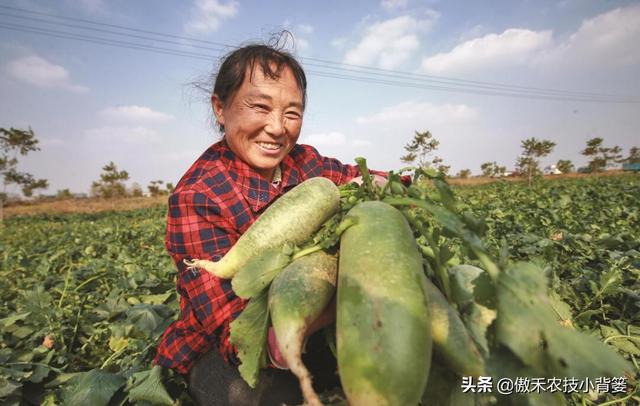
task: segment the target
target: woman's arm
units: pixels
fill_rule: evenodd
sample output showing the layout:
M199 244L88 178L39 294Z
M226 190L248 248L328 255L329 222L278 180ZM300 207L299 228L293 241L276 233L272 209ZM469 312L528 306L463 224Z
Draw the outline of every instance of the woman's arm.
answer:
M219 206L205 194L187 190L173 194L169 199L169 208L167 217L166 246L178 269L177 289L180 295L181 317L166 329L158 349L156 363L186 373L197 358L213 348L217 349L228 362L233 363L237 362L233 348L229 342L229 323L244 309L244 301L236 296L232 291L230 281L217 278L205 272L188 270L182 260L186 258L204 258L217 260L225 254L238 238L232 226L221 215Z

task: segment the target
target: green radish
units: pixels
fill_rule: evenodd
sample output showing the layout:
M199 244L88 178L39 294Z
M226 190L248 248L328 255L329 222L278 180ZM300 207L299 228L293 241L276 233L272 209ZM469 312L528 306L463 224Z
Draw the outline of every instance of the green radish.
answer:
M190 268L200 268L207 271L220 278L231 279L245 265L250 258L270 248L281 247L288 243L296 245L300 245L311 237L314 232L328 219L340 209L340 193L336 185L327 178L315 177L307 180L296 186L273 203L265 211L239 239L223 258L217 262L195 259L191 261L185 260L185 264Z
M444 363L456 373L462 376L479 376L485 374L485 368L484 361L472 339L466 329L456 310L450 305L442 293L429 279L425 278L425 284L431 317L431 330L434 351Z
M272 281L290 262L290 256L286 254L282 248L270 248L251 258L237 273L233 278L231 284L236 295L244 299L249 299L257 295L268 286Z
M271 285L269 292L269 308L272 325L274 329L280 351L292 373L298 377L306 404L316 406L323 405L312 387L312 377L302 361L301 356L304 339L309 325L315 321L327 306L334 294L337 274L337 258L322 251L318 251L295 260L276 277Z
M386 203L378 201L369 201L358 204L347 213L357 221L341 235L338 282L336 333L339 374L345 394L351 406L417 405L427 384L432 352L429 311L426 294L424 290L425 280L421 256L410 228L402 213Z

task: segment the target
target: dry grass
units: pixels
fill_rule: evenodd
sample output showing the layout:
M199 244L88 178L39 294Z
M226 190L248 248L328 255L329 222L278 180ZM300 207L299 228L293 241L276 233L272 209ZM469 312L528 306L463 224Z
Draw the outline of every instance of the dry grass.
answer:
M4 217L6 218L14 216L39 214L44 213L50 214L71 213L89 213L105 211L120 211L152 207L162 205L166 205L167 200L167 196L159 196L157 197L150 197L107 199L90 198L80 199L70 199L46 201L23 202L13 205L4 208Z
M3 214L5 218L22 215L71 213L88 213L104 211L120 211L166 205L167 201L167 195L157 197L151 197L108 199L87 198L83 199L72 199L45 201L23 202L5 207ZM485 184L503 180L511 182L526 182L526 178L518 177L492 178L484 177L474 177L466 179L452 178L447 180L451 185L462 186L471 186ZM625 173L620 170L612 170L596 175L575 173L558 175L547 175L543 178L550 180L582 178L593 176L617 176Z
M465 179L455 178L448 178L447 182L452 185L461 186L472 186L490 183L502 180L510 182L526 182L528 178L522 177L511 177L493 178L480 176ZM599 173L597 175L589 174L572 173L556 175L544 175L544 180L550 180L573 179L597 176L601 177L621 175L625 173L621 170L610 170L605 172Z

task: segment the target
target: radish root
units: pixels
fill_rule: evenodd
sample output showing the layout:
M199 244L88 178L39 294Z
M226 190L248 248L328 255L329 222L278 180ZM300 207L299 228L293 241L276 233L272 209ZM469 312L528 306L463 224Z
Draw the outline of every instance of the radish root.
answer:
M288 354L285 352L283 354L291 371L299 380L302 393L305 401L305 405L312 406L322 406L323 404L312 386L312 382L313 378L301 359L301 354L300 350L302 342L298 347L298 351Z
M212 261L206 260L195 259L190 261L191 260L184 259L183 261L189 270L202 269L216 276L216 263Z

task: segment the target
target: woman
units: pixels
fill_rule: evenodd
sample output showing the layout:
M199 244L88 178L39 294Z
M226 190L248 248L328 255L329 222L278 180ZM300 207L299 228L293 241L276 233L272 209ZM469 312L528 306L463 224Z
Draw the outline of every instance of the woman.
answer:
M301 130L306 100L306 77L300 64L289 54L273 47L262 45L249 45L235 50L225 57L216 76L211 102L216 120L223 137L204 152L184 175L169 199L167 222L166 247L178 267L177 287L181 302L180 318L167 328L158 347L155 363L189 375L190 390L199 404L274 404L301 402L295 378L287 371L270 368L261 373L259 386L252 390L241 379L237 371L238 360L234 348L229 342L229 325L242 311L246 303L233 293L230 281L217 278L208 273L186 270L183 259L197 258L219 260L270 204L297 184L311 177L323 176L340 185L353 180L358 174L358 167L342 164L338 160L321 156L313 147L296 144ZM276 339L270 330L268 348L273 366L286 368L277 350ZM317 330L333 321L336 308L330 306L311 329ZM334 364L328 366L330 378L336 383ZM318 364L331 357L325 352ZM314 365L309 366L314 374Z

